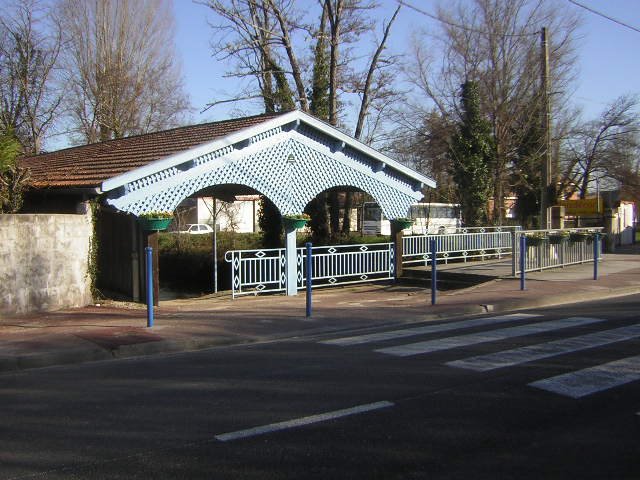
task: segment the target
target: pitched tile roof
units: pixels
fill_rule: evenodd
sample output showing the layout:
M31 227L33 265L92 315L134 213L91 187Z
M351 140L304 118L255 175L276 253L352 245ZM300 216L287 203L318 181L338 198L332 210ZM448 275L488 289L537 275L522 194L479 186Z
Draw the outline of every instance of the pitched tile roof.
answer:
M105 180L171 155L272 119L280 114L265 114L255 116L176 128L169 130L123 138L60 150L35 156L20 158L20 166L29 168L31 172L30 186L37 188L74 188L97 187Z

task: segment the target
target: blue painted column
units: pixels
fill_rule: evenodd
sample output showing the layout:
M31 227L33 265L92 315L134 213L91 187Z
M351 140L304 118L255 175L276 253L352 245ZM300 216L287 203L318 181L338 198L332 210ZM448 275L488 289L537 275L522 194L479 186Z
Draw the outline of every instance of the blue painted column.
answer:
M525 281L526 267L527 244L525 235L520 235L520 243L519 247L520 251L520 290L526 290L526 279Z
M599 257L600 249L601 237L599 233L595 233L594 235L593 250L594 248L593 255L593 279L598 281L598 269Z
M437 297L437 246L436 239L430 239L431 266L431 305L436 305Z
M305 264L306 278L306 316L307 318L311 317L312 313L312 283L313 271L312 248L312 243L308 242L307 241L306 245L306 260Z
M151 328L154 324L154 291L153 282L154 278L153 271L153 251L152 247L146 247L145 250L146 276L146 286L147 320L147 327Z
M285 247L286 251L285 255L286 259L286 292L288 296L297 295L297 258L296 235L297 229L285 223L286 242Z

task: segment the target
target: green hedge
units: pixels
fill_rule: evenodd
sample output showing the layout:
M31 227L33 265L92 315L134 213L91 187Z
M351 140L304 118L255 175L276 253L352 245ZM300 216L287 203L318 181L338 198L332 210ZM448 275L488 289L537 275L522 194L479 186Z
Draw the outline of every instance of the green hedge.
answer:
M159 256L160 278L161 285L176 291L196 293L209 293L213 291L213 244L212 234L195 235L166 232L160 232L159 237ZM217 236L218 278L218 290L226 290L230 288L231 276L230 265L224 259L225 253L230 250L252 250L262 248L262 234L246 233L219 232ZM338 245L380 243L390 241L389 236L351 236L341 238L331 244ZM309 240L308 236L298 233L297 240L298 246L303 246Z
M172 233L159 233L159 251L160 281L162 285L176 291L198 293L209 293L213 291L213 234L196 235ZM218 280L218 290L230 289L230 272L229 265L223 260L227 250L255 249L261 248L261 235L252 233L242 234L227 232L219 232L217 236Z

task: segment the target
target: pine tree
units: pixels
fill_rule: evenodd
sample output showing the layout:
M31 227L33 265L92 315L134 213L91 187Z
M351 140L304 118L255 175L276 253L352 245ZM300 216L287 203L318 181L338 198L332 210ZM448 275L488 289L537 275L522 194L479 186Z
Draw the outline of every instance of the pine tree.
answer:
M518 146L517 153L514 163L511 178L512 190L516 197L515 212L519 224L526 228L531 228L539 226L537 218L540 213L540 200L542 181L540 165L543 161L544 141L544 134L540 122L526 121L530 118L539 118L540 106L534 101L534 105L529 109L528 118L524 119L522 129L526 131L521 142Z
M466 81L462 86L461 102L462 118L456 133L452 139L449 152L452 164L452 174L456 184L464 223L468 226L477 226L486 224L487 218L487 206L491 184L490 169L494 156L494 145L489 122L483 118L480 112L480 103L477 84L471 81Z
M319 28L316 34L317 41L314 51L314 59L312 85L312 90L310 94L310 112L315 116L323 120L328 121L329 117L329 78L328 49L326 26L326 5L322 14Z
M269 71L264 75L263 96L265 100L265 113L271 113L295 110L295 103L293 99L293 94L286 78L285 72L272 59L268 57L264 59L264 63L269 65ZM280 248L282 245L282 231L283 227L281 213L274 203L263 195L260 201L259 222L259 226L263 234L263 246L266 248Z
M329 70L327 50L328 46L326 27L326 5L321 16L320 26L316 35L317 39L314 54L314 62L310 108L310 113L323 120L328 121L329 117ZM317 244L327 244L330 235L327 214L327 192L322 192L307 205L305 211L311 218L309 225L312 232L312 243Z

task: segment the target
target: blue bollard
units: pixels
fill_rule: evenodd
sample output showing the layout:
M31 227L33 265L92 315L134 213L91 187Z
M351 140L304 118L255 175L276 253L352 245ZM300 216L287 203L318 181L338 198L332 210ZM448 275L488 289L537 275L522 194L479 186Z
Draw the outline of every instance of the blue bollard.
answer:
M313 272L312 259L312 243L308 242L305 244L306 248L306 316L307 318L311 317L312 313L312 276Z
M598 280L598 273L599 253L600 239L600 235L599 233L595 233L594 238L594 250L593 254L594 260L594 269L593 278L594 280Z
M521 235L520 238L520 290L525 290L526 288L525 281L526 259L527 252L526 237L525 235Z
M154 321L153 298L153 259L152 255L153 251L152 247L145 247L146 259L146 285L147 313L147 327L153 327Z
M437 254L436 239L430 239L431 264L431 305L435 305L437 298Z

